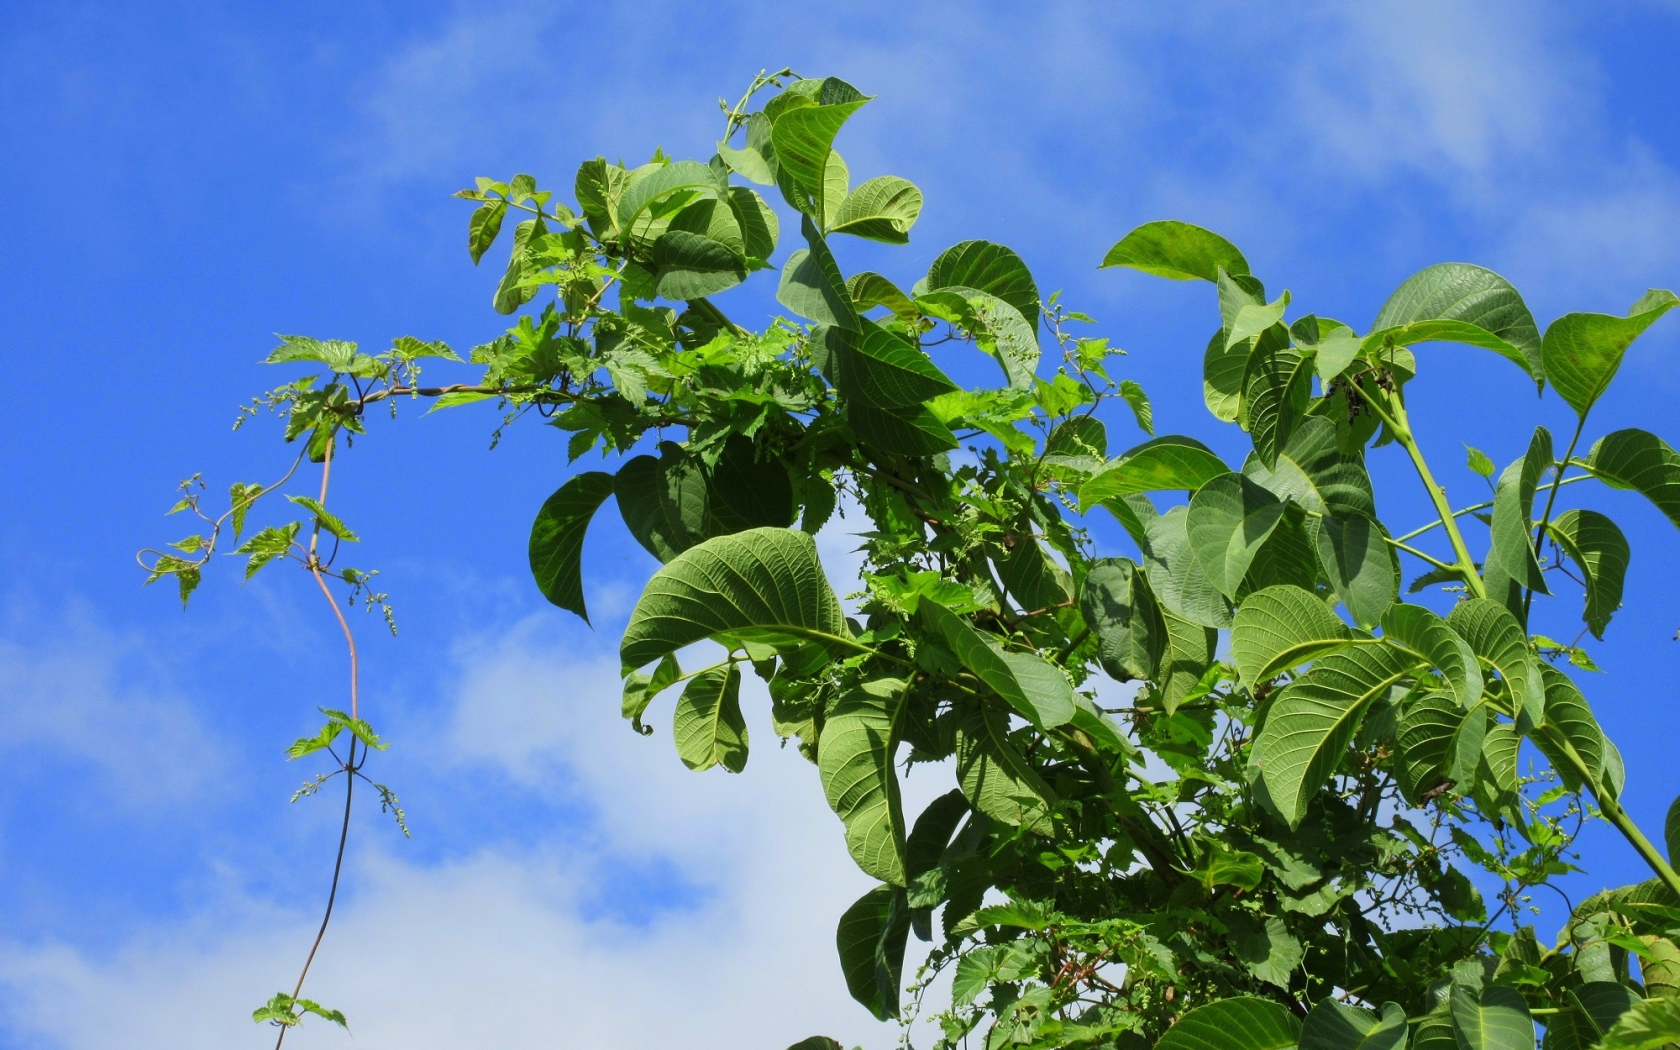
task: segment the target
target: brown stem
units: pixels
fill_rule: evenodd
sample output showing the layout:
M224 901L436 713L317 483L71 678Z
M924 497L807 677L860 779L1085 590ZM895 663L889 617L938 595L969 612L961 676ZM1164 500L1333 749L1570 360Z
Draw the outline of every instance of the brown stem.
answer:
M299 996L308 972L329 924L335 902L347 840L353 794L356 738L352 737L349 750L349 758L345 764L347 789L345 806L331 886L323 920L312 945L291 996L295 1000ZM275 1046L279 1050L291 1025L282 1025Z

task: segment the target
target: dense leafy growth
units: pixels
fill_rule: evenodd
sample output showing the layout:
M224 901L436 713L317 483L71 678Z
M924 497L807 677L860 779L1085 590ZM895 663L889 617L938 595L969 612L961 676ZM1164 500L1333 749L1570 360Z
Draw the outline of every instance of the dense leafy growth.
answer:
M747 764L742 674L766 681L775 731L808 757L857 865L880 883L836 920L841 967L852 995L878 1018L934 1017L939 1047L1155 1046L1168 1050L1534 1047L1540 1024L1548 1049L1657 1047L1680 1036L1680 876L1617 803L1628 774L1570 671L1592 666L1586 651L1529 633L1530 603L1572 577L1584 591L1583 630L1601 638L1620 603L1630 552L1620 528L1590 503L1589 479L1640 492L1680 525L1680 456L1657 436L1624 428L1589 441L1588 419L1631 342L1677 302L1670 292L1645 293L1624 317L1569 313L1542 330L1510 282L1476 265L1434 265L1404 282L1362 332L1271 295L1232 243L1185 222L1151 222L1122 237L1102 263L1211 286L1203 395L1212 416L1247 433L1253 452L1230 464L1191 436L1154 436L1150 403L1105 340L1072 333L1090 320L1042 292L1023 258L1002 245L966 240L908 279L843 271L835 251L846 236L904 244L923 205L918 188L894 175L854 181L834 142L869 99L842 80L761 76L733 109L711 159L582 164L567 206L525 174L467 189L471 259L512 241L493 305L516 323L470 353L473 381L421 387L421 359L459 360L448 348L405 337L376 357L343 343L288 337L270 359L315 371L269 396L310 458L326 463L377 400L495 401L515 417L537 411L566 436L570 459L606 456L607 468L576 473L543 505L530 534L530 566L544 596L585 617L582 552L591 522L609 503L661 567L649 580L622 639L623 711L638 730L666 703L680 759L696 770ZM1568 403L1580 422L1561 450L1544 428L1503 472L1475 449L1469 463L1495 483L1492 503L1454 509L1435 480L1406 408L1412 379L1453 352L1423 342L1491 350ZM1618 827L1655 877L1581 901L1554 942L1525 923L1531 891L1571 869L1573 836L1589 817ZM288 554L319 570L314 536L356 539L320 502L298 498L308 518L264 529L242 547L251 571ZM840 510L864 518L861 591L842 604L810 539ZM1365 466L1368 448L1399 447L1423 484L1382 498L1426 511L1427 525L1396 536ZM789 319L754 332L724 314L712 298L770 268ZM951 767L953 788L921 813L905 813L897 780L906 764ZM214 532L148 564L189 593L217 541ZM949 376L965 344L995 359L996 382L968 388ZM298 747L326 747L346 727L372 745L352 710ZM1085 516L1113 516L1127 541L1100 550ZM314 1004L281 996L263 1014L287 1026ZM1098 409L1117 399L1141 433L1128 441ZM258 487L235 487L230 513L236 540ZM919 974L903 973L911 934L934 945ZM680 667L708 639L723 658L690 671ZM951 974L949 1003L923 1002L937 973ZM1460 527L1471 513L1489 522L1484 550ZM1480 870L1504 888L1485 900L1465 872ZM1525 774L1524 739L1550 766Z

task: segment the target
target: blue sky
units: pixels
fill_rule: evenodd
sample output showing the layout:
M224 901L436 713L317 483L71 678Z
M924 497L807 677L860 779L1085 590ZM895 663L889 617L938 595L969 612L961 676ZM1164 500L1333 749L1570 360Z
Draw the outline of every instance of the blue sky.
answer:
M1542 322L1571 309L1620 312L1647 287L1680 287L1680 5L1653 3L1081 4L368 4L12 3L0 15L1 327L9 379L0 390L0 451L14 481L0 527L0 1008L0 1048L263 1045L247 1012L293 976L325 886L335 802L285 803L306 772L279 754L343 688L339 642L306 580L281 573L240 588L232 565L213 575L186 615L162 589L141 590L132 552L186 530L161 517L177 480L199 470L215 485L278 476L288 458L267 418L230 434L236 406L283 376L256 364L280 330L382 345L403 333L469 346L500 330L489 305L495 265L475 271L463 250L466 207L447 196L477 175L528 172L561 189L584 157L709 156L720 120L714 104L764 66L841 76L876 95L840 140L855 177L899 173L920 184L929 203L907 249L851 248L841 264L914 278L941 247L971 236L1007 242L1113 340L1154 399L1158 429L1196 434L1239 456L1198 398L1200 350L1217 318L1208 288L1095 269L1106 247L1139 222L1172 216L1214 227L1241 246L1270 289L1290 288L1297 306L1365 327L1393 286L1427 263L1458 259L1492 265L1521 287ZM757 748L744 776L687 774L662 733L642 741L618 723L614 640L652 562L609 520L589 538L591 632L540 600L524 567L529 518L567 472L558 434L524 425L489 453L489 414L465 410L383 424L335 472L335 504L365 536L358 563L382 569L403 630L395 641L361 617L366 713L396 744L377 770L404 796L416 837L407 842L370 806L357 816L343 906L309 987L350 1016L358 1046L534 1045L623 1046L679 1036L692 1045L785 1045L815 1030L876 1046L893 1036L845 1000L831 948L832 919L869 881L850 867L814 778L754 711ZM1595 491L1581 499L1618 517L1636 549L1625 609L1594 656L1610 674L1584 683L1632 771L1631 809L1652 828L1674 794L1679 548L1673 528L1636 497ZM1567 436L1567 410L1490 354L1432 346L1412 394L1431 458L1461 501L1477 493L1460 439L1508 463L1540 422ZM1680 323L1667 322L1634 347L1593 431L1636 425L1678 439ZM1422 523L1421 493L1391 448L1372 454L1387 515ZM1643 876L1620 839L1594 832L1581 892ZM769 295L745 288L722 301L739 319L768 317ZM832 576L845 576L845 535L824 536ZM316 1028L298 1046L344 1045L342 1034ZM1573 615L1552 613L1537 626L1568 638ZM924 776L916 799L946 789Z

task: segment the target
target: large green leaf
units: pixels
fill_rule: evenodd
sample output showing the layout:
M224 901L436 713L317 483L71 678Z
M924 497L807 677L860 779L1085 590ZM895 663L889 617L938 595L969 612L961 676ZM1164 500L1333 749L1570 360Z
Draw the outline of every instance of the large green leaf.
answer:
M906 840L905 851L906 875L912 879L938 866L952 836L963 819L972 811L960 789L954 789L932 801L916 820Z
M965 796L978 811L993 819L1048 837L1053 834L1052 814L1055 804L1055 794L1009 740L1007 716L982 705L972 705L964 711L955 724L955 739L958 782Z
M1624 429L1608 434L1594 444L1586 460L1587 469L1611 486L1639 491L1649 499L1676 525L1680 527L1680 454L1655 435L1639 429Z
M1624 580L1631 556L1630 548L1620 529L1607 516L1591 510L1571 509L1558 515L1548 524L1547 533L1584 574L1586 594L1583 616L1594 636L1601 639L1611 617L1621 604Z
M715 195L719 192L719 176L710 166L694 161L677 161L657 168L640 177L634 178L618 199L614 212L614 220L619 230L634 237L640 230L639 223L650 208L663 199L677 193L703 193Z
M1473 787L1470 792L1482 814L1488 819L1522 819L1519 793L1518 760L1521 738L1512 723L1498 722L1488 727L1484 739L1482 755L1476 770Z
M792 524L797 513L791 482L781 459L768 451L757 448L751 438L733 434L725 443L724 449L711 473L711 492L710 507L715 530L732 532L767 526L786 527Z
M851 192L837 209L827 215L828 232L842 232L886 243L907 244L909 231L919 216L923 203L921 191L908 180L895 176L881 176L866 181Z
M660 457L637 456L625 463L614 478L613 491L626 526L639 543L662 562L668 562L706 537L710 528L709 487L698 460L688 456L678 445L668 442L660 445Z
M1615 981L1589 981L1565 992L1566 1004L1559 1014L1549 1018L1544 1045L1546 1050L1595 1050L1608 1031L1625 1015L1641 1002L1641 998L1633 989Z
M1019 255L1006 246L982 240L972 240L959 243L941 252L930 266L924 285L926 291L954 288L972 289L992 295L1013 307L1036 334L1040 309L1038 289L1029 269Z
M1187 507L1186 526L1192 552L1200 561L1207 576L1223 595L1234 599L1260 547L1277 527L1286 505L1270 492L1241 474L1230 472L1210 480L1198 489Z
M1361 1008L1343 1004L1328 996L1309 1013L1302 1026L1299 1045L1300 1050L1404 1050L1408 1036L1407 1016L1399 1005L1391 1002L1384 1004L1380 1015Z
M1492 540L1488 559L1519 585L1543 594L1549 594L1531 539L1533 502L1541 477L1553 464L1552 435L1543 427L1537 427L1524 458L1513 463L1502 472L1496 488L1492 521L1490 529Z
M1396 602L1388 608L1380 621L1385 639L1414 653L1436 668L1446 679L1463 709L1468 711L1481 700L1484 685L1480 666L1470 645L1441 618L1423 607Z
M900 887L906 884L904 818L893 760L899 733L899 719L905 706L906 682L889 678L863 682L843 696L822 725L819 748L819 769L827 801L845 825L848 851L863 871L885 883Z
M1067 571L1054 561L1036 539L1022 538L1000 565L1002 582L1010 599L1027 612L1050 609L1066 604L1071 596L1072 581Z
M1247 343L1228 345L1222 328L1211 336L1203 355L1203 386L1204 400L1210 412L1223 422L1235 422L1238 418L1242 388L1252 345Z
M1275 1001L1251 997L1241 997L1219 1000L1193 1009L1180 1017L1155 1044L1155 1050L1285 1050L1296 1046L1302 1034L1301 1022L1286 1008Z
M1244 683L1251 688L1279 674L1292 669L1342 645L1352 638L1352 632L1319 597L1298 587L1284 585L1267 588L1245 597L1236 611L1231 634L1231 659Z
M1255 451L1265 465L1272 467L1304 417L1311 400L1312 358L1285 343L1282 337L1262 336L1249 358L1243 383L1238 422L1249 432ZM1282 326L1278 325L1267 332L1282 331Z
M767 261L776 248L779 238L779 222L775 213L761 195L747 187L736 186L729 189L728 204L741 231L742 245L750 265L757 266L760 262Z
M1450 1006L1455 1032L1462 1050L1535 1050L1534 1026L1522 993L1513 987L1492 985L1479 989L1460 984L1453 987L1450 998Z
M1482 751L1488 725L1487 707L1482 704L1467 712L1451 695L1432 691L1413 698L1407 703L1399 721L1397 737L1400 781L1407 800L1418 806L1427 795L1449 781L1467 788L1474 776Z
M1522 732L1540 723L1544 716L1545 696L1537 659L1528 646L1525 633L1514 617L1501 605L1488 599L1469 599L1458 604L1448 617L1448 625L1466 641L1481 663L1497 671L1504 680L1510 694L1514 715Z
M1214 659L1218 640L1218 630L1176 616L1169 612L1163 612L1162 616L1166 629L1167 644L1160 665L1158 694L1162 708L1170 715L1187 694L1196 688Z
M658 296L671 300L692 300L715 294L738 285L746 279L747 272L743 257L734 249L708 235L680 230L670 230L659 237L652 246L651 260L655 268L655 291Z
M1680 301L1673 292L1653 289L1636 302L1625 317L1591 313L1569 313L1555 320L1546 330L1541 349L1545 374L1559 394L1583 419L1615 376L1627 347L1654 322Z
M588 615L582 587L581 556L585 532L595 512L613 491L615 478L603 472L587 472L572 477L546 500L533 523L529 541L529 562L540 591L552 603L575 613L588 622Z
M1381 525L1373 518L1362 514L1353 514L1343 517L1327 516L1322 519L1315 541L1320 567L1356 623L1367 628L1377 624L1386 610L1399 596L1399 573Z
M1158 668L1166 645L1166 625L1141 570L1135 563L1123 558L1105 558L1093 561L1080 586L1080 607L1084 620L1099 640L1098 658L1105 672L1118 681L1153 679Z
M1147 223L1134 229L1112 247L1104 257L1100 267L1123 266L1175 280L1202 279L1214 283L1220 270L1235 274L1247 274L1249 269L1246 260L1238 249L1219 235L1201 227L1178 221L1165 220Z
M1446 263L1428 267L1404 281L1383 306L1372 325L1373 333L1422 321L1461 321L1492 334L1500 344L1489 347L1514 362L1538 383L1544 381L1540 334L1531 313L1513 285L1491 270L1465 263Z
M930 598L924 597L920 603L919 614L930 629L941 638L963 666L1025 718L1042 730L1071 722L1074 714L1071 687L1060 671L1035 654L1005 653L990 639L947 608Z
M1299 824L1312 797L1333 772L1369 704L1418 669L1421 662L1410 654L1389 645L1358 645L1324 654L1303 676L1278 693L1255 743L1256 758L1270 795L1279 812L1292 827Z
M903 337L861 317L862 336L849 337L844 333L830 344L835 351L832 363L836 387L845 398L859 400L874 408L899 408L916 406L957 388L919 347Z
M1081 505L1088 508L1116 496L1153 491L1178 490L1194 491L1213 478L1228 473L1229 469L1211 450L1195 439L1177 435L1166 435L1146 442L1127 451L1081 486L1079 494Z
M1567 675L1541 662L1540 669L1545 691L1545 714L1541 725L1530 734L1536 745L1546 755L1565 784L1578 791L1582 785L1580 777L1567 757L1570 752L1585 766L1594 786L1603 785L1608 748L1608 742L1587 701ZM1610 794L1615 795L1620 785L1610 785Z
M836 941L843 974L850 994L879 1020L898 1017L903 958L910 925L910 912L903 889L883 884L869 891L844 912L837 926Z
M688 682L674 711L673 736L679 755L687 767L700 772L720 764L731 772L742 772L748 758L748 731L739 703L740 673L734 664L703 670Z
M1176 507L1151 521L1147 527L1147 547L1145 551L1145 566L1151 588L1167 611L1179 617L1210 628L1228 628L1231 624L1230 609L1219 589L1209 577L1201 561L1192 550L1187 527L1188 508Z
M777 292L777 301L797 314L820 324L827 324L855 332L859 330L858 318L843 277L831 252L808 216L803 216L800 225L808 247L791 254L785 262Z
M1608 1030L1595 1050L1655 1050L1680 1041L1680 997L1641 999Z
M707 540L677 556L650 579L633 611L619 649L626 674L694 642L723 635L740 642L755 642L791 651L811 641L834 654L858 651L837 600L822 571L813 538L803 533L774 528L759 528Z
M792 202L823 224L827 223L823 205L824 176L827 171L835 137L848 118L869 99L861 98L833 104L797 107L778 114L770 132L780 173L789 176L801 192L800 198Z
M1357 514L1376 517L1373 487L1361 454L1343 452L1338 446L1335 425L1323 417L1309 416L1298 423L1272 466L1268 468L1257 456L1251 456L1242 469L1245 474L1280 498L1293 501L1309 512L1344 517Z
M877 408L859 399L846 402L842 412L861 442L883 452L909 456L931 456L957 447L958 443L951 431L932 410L921 404L896 408Z

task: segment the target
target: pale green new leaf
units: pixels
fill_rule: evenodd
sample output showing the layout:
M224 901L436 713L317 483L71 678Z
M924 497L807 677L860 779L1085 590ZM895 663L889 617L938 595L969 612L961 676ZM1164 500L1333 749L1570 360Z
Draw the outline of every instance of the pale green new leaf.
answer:
M1123 266L1175 280L1201 279L1215 282L1221 269L1231 274L1247 274L1249 270L1246 260L1238 249L1222 237L1201 227L1178 221L1165 220L1147 223L1134 229L1112 247L1104 257L1101 267Z
M1112 497L1153 491L1176 490L1194 491L1213 478L1228 473L1229 469L1211 450L1195 439L1177 435L1168 435L1153 439L1127 451L1081 486L1079 493L1081 505L1087 509Z
M850 193L836 210L828 215L828 232L842 232L886 243L907 244L909 231L919 216L923 203L921 191L908 180L895 176L882 176L867 180Z
M614 476L601 472L585 472L570 479L545 501L532 526L528 545L529 563L539 589L549 601L580 616L587 623L589 619L582 586L581 554L586 530L597 509L614 490Z
M1639 491L1649 499L1676 525L1680 527L1680 455L1664 441L1646 431L1631 428L1614 432L1596 441L1587 457L1586 466L1594 475L1614 487Z
M1290 293L1286 290L1276 301L1264 304L1246 304L1240 307L1226 330L1227 349L1241 342L1252 339L1281 321L1290 301Z
M1404 1050L1409 1035L1406 1014L1399 1005L1391 1002L1384 1004L1380 1015L1365 1009L1340 1003L1333 997L1326 997L1309 1013L1302 1026L1299 1050Z
M1239 473L1230 472L1210 480L1200 487L1190 501L1186 517L1186 526L1191 548L1209 579L1223 595L1234 599L1260 547L1272 533L1282 516L1286 505L1269 491Z
M884 306L906 324L915 324L922 315L913 300L888 279L878 273L864 271L847 278L846 286L855 308L860 313L876 306Z
M1586 597L1583 617L1595 637L1601 639L1611 617L1621 605L1624 581L1631 555L1629 546L1620 529L1607 516L1591 510L1571 509L1558 515L1548 524L1547 533L1582 572L1586 583Z
M632 613L619 650L625 674L702 639L724 636L790 650L812 641L833 654L848 654L862 649L852 638L838 602L823 573L813 538L803 533L775 528L759 528L710 539L681 553L651 578Z
M1541 722L1544 716L1545 696L1538 662L1529 647L1523 630L1511 613L1498 603L1485 599L1469 599L1458 604L1448 617L1447 624L1466 641L1480 662L1498 672L1505 682L1520 731L1524 732Z
M847 848L863 872L894 886L906 885L905 848L905 824L893 758L897 743L898 720L905 703L905 682L898 679L880 679L864 682L844 696L823 723L818 752L820 773L826 799L845 825Z
M861 98L835 104L798 107L781 113L772 125L771 136L780 172L790 176L805 196L801 210L813 215L821 222L826 222L821 206L824 178L835 137L848 118L869 99Z
M1131 409L1139 428L1149 435L1154 436L1153 419L1153 409L1145 391L1140 384L1130 379L1123 379L1119 385L1119 394Z
M1341 646L1353 637L1352 632L1319 597L1298 587L1282 585L1263 589L1246 597L1235 612L1231 636L1231 659L1243 681L1250 688Z
M1270 795L1279 812L1291 826L1299 825L1311 797L1333 772L1370 703L1417 670L1422 662L1408 653L1389 645L1360 645L1334 651L1320 658L1308 673L1278 694L1255 744L1256 758Z
M342 520L330 512L315 498L301 495L288 495L287 499L311 512L316 527L342 541L353 542L360 540L357 534L347 527Z
M641 718L654 698L682 677L682 671L674 656L668 655L660 661L652 675L633 673L624 678L621 701L621 714L624 719L630 721L637 732L643 735L650 735L653 730L642 723Z
M1274 1001L1250 996L1219 1000L1196 1008L1181 1016L1156 1042L1154 1050L1289 1050L1297 1045L1302 1033L1302 1025L1288 1009Z
M1428 267L1404 281L1383 306L1372 325L1372 333L1421 321L1460 321L1489 333L1502 344L1489 346L1518 365L1537 382L1543 382L1540 334L1531 313L1513 285L1491 270L1465 263L1446 263Z
M1672 291L1652 289L1636 303L1625 317L1591 313L1569 313L1555 320L1546 330L1542 346L1542 356L1546 377L1564 400L1584 418L1615 376L1627 347L1652 324L1680 301Z
M675 708L673 727L673 736L679 755L686 766L693 770L702 771L720 764L730 772L742 772L748 758L748 730L739 705L740 671L732 663L702 671L688 682Z

